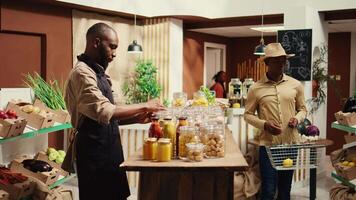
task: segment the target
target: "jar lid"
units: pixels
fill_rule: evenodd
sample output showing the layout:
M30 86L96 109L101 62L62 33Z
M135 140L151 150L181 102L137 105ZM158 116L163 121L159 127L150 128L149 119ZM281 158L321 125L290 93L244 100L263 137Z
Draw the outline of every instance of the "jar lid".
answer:
M157 142L157 138L153 137L148 137L150 138L146 138L145 141L146 142Z
M166 144L171 143L171 140L168 138L160 138L158 141L158 143L162 143Z
M187 120L187 117L185 116L181 116L180 115L179 120Z

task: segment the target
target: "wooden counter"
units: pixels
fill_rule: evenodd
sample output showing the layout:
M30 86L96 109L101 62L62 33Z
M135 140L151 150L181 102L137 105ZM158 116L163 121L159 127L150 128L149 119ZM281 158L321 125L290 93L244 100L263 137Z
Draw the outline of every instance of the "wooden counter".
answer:
M224 158L209 159L205 159L201 162L190 162L179 160L173 160L169 162L162 162L146 161L142 160L142 149L140 149L136 152L124 162L120 165L127 171L140 171L140 177L138 199L151 200L152 199L188 200L192 199L196 200L233 199L233 189L234 171L243 171L247 169L248 165L241 152L232 137L231 133L227 129L226 138L226 154Z

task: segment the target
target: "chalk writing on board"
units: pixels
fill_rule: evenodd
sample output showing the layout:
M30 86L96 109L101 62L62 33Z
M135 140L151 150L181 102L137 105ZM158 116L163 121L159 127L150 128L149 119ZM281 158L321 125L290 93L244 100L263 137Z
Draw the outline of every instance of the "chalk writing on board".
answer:
M288 54L295 54L295 56L289 59L289 64L288 62L285 69L285 73L290 75L295 78L299 80L303 80L303 81L311 79L311 53L312 29L305 29L303 30L288 30L278 31L278 40L284 48Z

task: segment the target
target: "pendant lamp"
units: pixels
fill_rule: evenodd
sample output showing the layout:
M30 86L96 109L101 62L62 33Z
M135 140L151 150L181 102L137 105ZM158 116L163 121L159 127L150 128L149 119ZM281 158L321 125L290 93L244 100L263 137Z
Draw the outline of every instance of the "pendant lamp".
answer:
M138 44L136 40L132 40L134 41L128 46L128 53L142 53L143 50L141 45ZM135 37L136 35L136 15L134 15L134 27Z

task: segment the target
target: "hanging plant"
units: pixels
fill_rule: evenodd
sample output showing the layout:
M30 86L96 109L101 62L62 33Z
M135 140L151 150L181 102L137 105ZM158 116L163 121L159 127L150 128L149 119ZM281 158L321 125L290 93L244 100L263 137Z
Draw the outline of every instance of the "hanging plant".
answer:
M138 60L136 63L135 71L133 75L132 75L124 82L122 90L127 99L126 103L129 104L146 102L150 99L153 99L159 97L161 92L161 87L158 83L157 78L157 68L153 65L152 61Z

